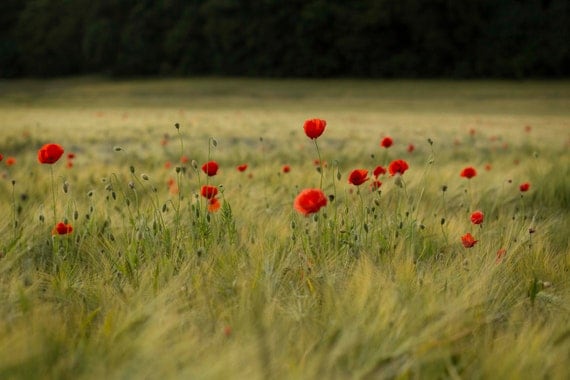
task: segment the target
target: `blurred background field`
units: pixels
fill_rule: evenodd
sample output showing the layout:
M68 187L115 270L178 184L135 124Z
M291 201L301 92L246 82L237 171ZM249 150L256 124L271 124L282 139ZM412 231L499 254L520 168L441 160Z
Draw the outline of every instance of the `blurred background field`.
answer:
M404 134L425 136L432 130L444 130L460 138L464 129L476 128L484 132L508 130L518 126L532 125L539 129L541 139L560 138L568 128L568 111L570 103L570 83L566 81L419 81L393 80L328 80L201 79L114 81L87 78L40 81L24 80L0 82L0 104L4 124L3 135L17 133L23 128L51 137L62 129L70 135L78 131L82 137L98 135L99 131L114 130L112 138L121 138L122 134L143 129L154 137L162 133L161 129L177 121L195 133L206 135L282 136L298 129L299 120L312 115L326 114L330 123L338 125L334 136L344 137L351 133L370 138L369 134L391 133L395 129ZM517 139L518 132L508 137Z

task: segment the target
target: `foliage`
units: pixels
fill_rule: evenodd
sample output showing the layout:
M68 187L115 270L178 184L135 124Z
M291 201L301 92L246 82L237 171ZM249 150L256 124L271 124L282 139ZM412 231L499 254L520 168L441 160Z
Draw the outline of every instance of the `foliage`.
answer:
M0 21L0 76L51 76L92 73L111 74L117 76L213 74L218 75L286 77L506 77L511 78L568 76L570 64L570 6L565 0L473 0L460 2L435 0L276 1L180 0L158 1L6 0Z

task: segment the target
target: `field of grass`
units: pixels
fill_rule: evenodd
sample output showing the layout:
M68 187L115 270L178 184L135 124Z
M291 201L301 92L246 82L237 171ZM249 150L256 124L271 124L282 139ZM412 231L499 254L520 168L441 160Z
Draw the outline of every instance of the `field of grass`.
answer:
M152 80L107 82L92 77L66 80L0 82L0 300L0 379L262 379L490 378L567 379L570 375L570 82L302 81L224 79ZM293 208L294 198L306 188L322 188L330 200L320 211L305 217ZM403 158L410 166L402 176L381 175L379 192L370 190L374 168ZM65 154L53 165L38 163L38 149L48 142L63 146ZM326 119L327 129L317 140L310 140L302 131L305 119ZM219 188L220 210L210 212L200 191L205 184ZM357 187L347 182L352 169L367 169L371 179ZM221 166L216 176L207 177L200 166L211 159ZM74 229L70 234L53 234L57 222L69 223ZM478 209L485 214L482 225L471 224L470 215ZM460 238L470 232L479 242L467 249ZM471 180L460 176L461 170L472 165L478 172ZM379 147L385 135L395 140L390 148ZM529 191L519 191L522 183L530 183ZM244 172L235 169L240 163L249 165Z

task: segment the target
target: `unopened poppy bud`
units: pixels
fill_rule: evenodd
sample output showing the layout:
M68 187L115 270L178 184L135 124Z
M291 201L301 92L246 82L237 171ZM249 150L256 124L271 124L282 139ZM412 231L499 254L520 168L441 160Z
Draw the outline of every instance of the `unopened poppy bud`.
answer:
M148 175L143 173L141 176L142 179L146 181L150 180L149 179L149 176Z
M134 166L131 165L129 168L130 171L133 175L135 173L135 169Z
M446 192L448 188L447 185L443 185L441 189L443 191L441 192Z
M212 137L211 139L212 145L213 147L217 147L218 143L216 139Z
M433 140L430 138L428 138L427 141L430 145L433 145Z
M114 149L114 151L119 152L117 151L122 151L123 149L123 148L119 146L116 146L112 149Z
M66 181L64 181L63 186L63 192L66 193L68 192L69 188L69 183Z
M196 160L192 160L191 163L192 167L197 170L198 168L198 162Z
M88 197L92 197L94 193L92 190L87 193Z
M134 189L135 187L134 181L133 183L132 181L128 183L129 188Z
M175 123L174 125L177 130L181 129L180 128L180 127L179 123Z

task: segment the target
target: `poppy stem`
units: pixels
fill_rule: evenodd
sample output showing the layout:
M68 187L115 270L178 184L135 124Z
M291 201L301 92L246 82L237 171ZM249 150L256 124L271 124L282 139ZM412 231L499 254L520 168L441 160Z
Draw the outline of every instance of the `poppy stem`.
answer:
M15 185L16 181L13 180L12 183L12 191L11 193L12 197L12 201L13 223L13 227L15 231L18 225L17 216L17 211L15 193Z
M320 152L317 141L316 139L313 139L317 152L319 162L320 176L321 176L320 181L320 185L319 187L322 191L323 189L323 182L324 170Z
M53 213L54 227L57 223L56 206L55 184L53 166L54 165L50 165L51 183L52 201Z

